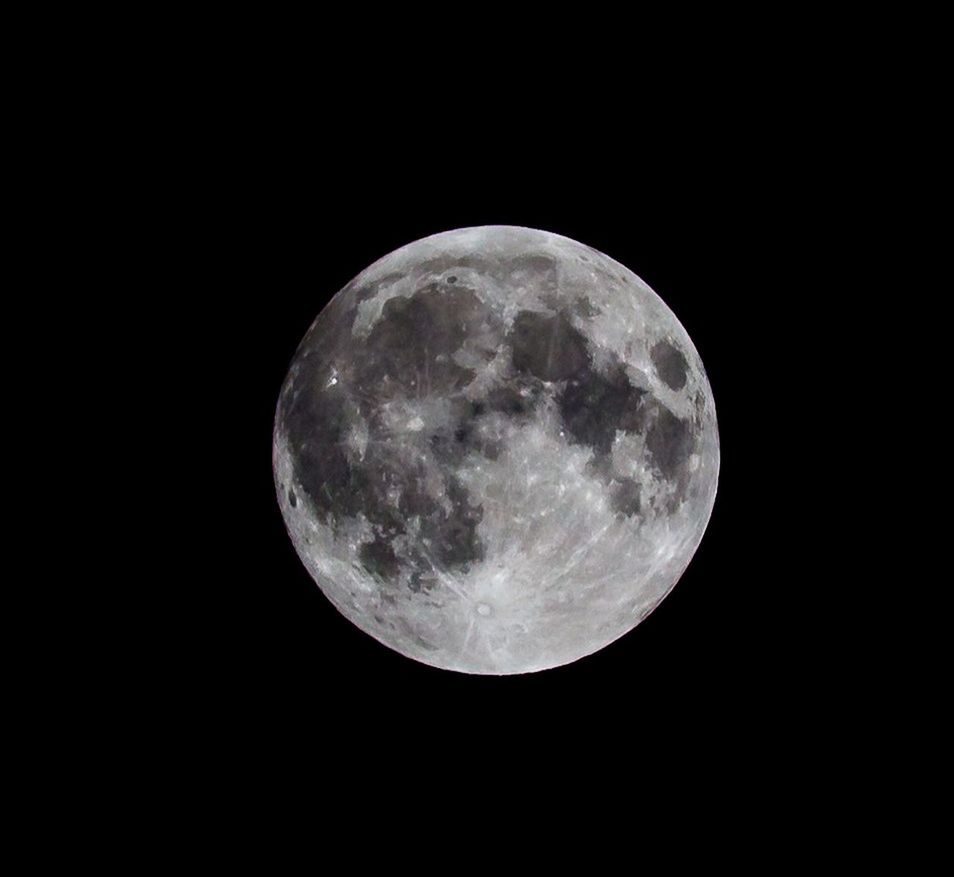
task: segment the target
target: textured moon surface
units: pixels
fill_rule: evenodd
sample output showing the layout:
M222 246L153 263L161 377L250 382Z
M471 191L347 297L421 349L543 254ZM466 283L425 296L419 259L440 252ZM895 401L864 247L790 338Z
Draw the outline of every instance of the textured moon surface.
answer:
M631 630L655 608L680 578L702 539L715 499L720 464L715 406L702 362L686 331L663 301L629 269L590 247L555 234L508 225L453 230L416 241L380 259L343 288L318 315L295 354L277 403L272 462L281 511L296 552L325 595L354 625L403 655L439 668L478 674L514 674L553 668L595 652Z

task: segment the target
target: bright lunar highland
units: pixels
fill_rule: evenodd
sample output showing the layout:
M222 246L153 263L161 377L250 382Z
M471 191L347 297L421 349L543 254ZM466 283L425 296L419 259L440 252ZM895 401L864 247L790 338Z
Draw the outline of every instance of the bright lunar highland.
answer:
M357 627L405 656L436 667L476 674L514 674L549 669L595 652L632 629L653 610L678 581L702 539L716 496L720 447L712 393L699 355L685 330L664 302L632 271L592 248L555 234L519 227L491 226L450 231L416 241L380 259L343 288L319 314L295 353L277 405L272 462L281 511L296 552L325 595Z

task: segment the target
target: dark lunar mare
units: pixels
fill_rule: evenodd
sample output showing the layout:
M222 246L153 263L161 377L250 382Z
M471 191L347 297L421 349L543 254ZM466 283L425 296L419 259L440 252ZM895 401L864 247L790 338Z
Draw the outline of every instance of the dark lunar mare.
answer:
M611 503L614 510L626 516L634 516L639 514L641 510L641 487L634 479L623 477L614 480L611 498Z
M445 278L427 283L411 295L389 298L363 341L352 334L358 304L376 294L381 285L401 279L397 274L335 298L302 341L298 371L291 374L281 397L280 418L289 442L296 481L322 521L337 531L344 522L364 515L374 535L357 550L363 568L386 584L404 583L414 592L434 587L437 569L463 572L486 556L477 532L484 511L454 474L468 453L495 459L502 449L485 427L496 417L527 423L548 396L554 399L570 442L594 449L593 471L608 487L613 510L630 517L642 511L639 483L612 473L609 456L617 431L641 434L659 474L676 485L670 508L681 499L688 481L688 459L695 446L690 423L675 416L646 390L632 385L621 362L612 355L606 368L595 368L586 339L573 322L573 312L584 321L596 311L577 302L552 312L520 311L507 333L466 283L463 269L473 267L461 260L444 266ZM464 343L483 338L508 343L513 371L480 399L467 399L462 392L476 374L453 359ZM413 433L392 434L380 414L384 403L432 396L451 401L451 421ZM551 284L550 300L556 295L556 274L551 259L529 255L493 267L502 281L531 275ZM687 364L682 354L668 342L658 342L650 353L660 378L675 390L685 385ZM348 433L361 421L370 433L363 454L348 450ZM435 498L425 486L437 477L442 485L442 498ZM489 362L497 352L494 344L478 349ZM329 384L332 365L339 378Z
M344 521L362 514L372 525L373 538L359 547L358 558L365 570L387 583L405 579L413 591L425 589L435 584L434 569L463 570L484 558L485 549L476 534L483 512L447 464L480 447L471 441L472 402L457 399L458 421L448 434L392 434L380 418L381 406L388 401L436 396L453 399L474 377L474 372L457 364L452 357L466 339L486 332L493 318L473 292L460 285L456 276L446 287L431 283L410 296L389 299L364 343L354 339L348 325L349 349L319 331L311 331L304 341L303 364L283 394L280 418L291 448L295 478L322 521L337 530ZM348 432L363 418L370 435L363 456L347 449ZM403 556L395 549L395 538L405 534L411 520L415 520L416 536ZM444 486L441 500L431 495L425 486L437 474ZM340 378L329 386L327 376L333 363ZM356 316L355 310L334 320L339 326Z
M621 365L614 363L606 373L596 371L588 364L577 372L567 383L558 398L561 415L567 430L574 441L591 446L597 455L609 454L618 429L629 432L642 432L645 427L648 407L644 403L646 391L631 384Z
M661 379L673 390L680 390L686 385L688 365L684 355L668 341L664 340L656 343L650 353L652 361Z
M482 674L529 672L576 660L631 628L676 580L695 549L712 507L719 464L718 436L708 382L691 342L672 315L628 270L590 248L533 230L502 227L461 230L410 245L380 260L341 290L312 324L289 367L276 410L273 466L282 515L298 554L333 604L352 622L404 655L438 667ZM511 545L539 564L537 581L525 581L510 557ZM567 540L549 558L559 566L559 582L551 582L544 568L553 539ZM499 539L508 547L493 557Z
M562 312L550 315L529 311L522 311L517 314L508 336L512 351L513 366L520 372L527 372L544 381L553 382L569 379L585 367L589 358L585 339Z
M612 478L607 459L618 431L643 435L652 460L660 475L675 485L670 510L684 497L689 478L688 463L695 446L691 423L677 417L646 390L633 385L619 359L612 355L606 368L597 369L593 363L585 338L564 311L552 315L522 310L517 316L508 337L513 353L513 365L521 372L544 381L557 382L556 401L570 442L591 447L595 453L592 471L605 481ZM666 341L654 346L653 362L668 385L674 388L685 384L687 364L682 354ZM613 508L624 515L636 515L640 510L639 485L631 479L614 478L612 485Z
M433 394L449 395L459 391L473 379L474 372L457 364L451 357L469 335L477 332L490 314L471 290L455 286L442 288L437 284L430 284L409 297L395 297L386 302L381 317L374 325L356 361L355 387L373 389L376 404L391 398L408 398Z

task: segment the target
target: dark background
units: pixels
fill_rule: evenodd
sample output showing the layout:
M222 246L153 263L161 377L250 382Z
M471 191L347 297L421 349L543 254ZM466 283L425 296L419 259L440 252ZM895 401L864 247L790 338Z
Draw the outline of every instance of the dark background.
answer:
M128 58L117 59L69 33L83 61L53 75L53 93L76 94L68 119L41 99L34 112L57 123L36 175L13 167L22 183L67 176L63 205L30 192L36 208L68 232L87 231L74 255L52 240L36 265L64 265L67 281L39 279L27 292L45 312L36 327L62 326L80 351L35 392L54 422L55 448L37 470L37 493L63 520L93 523L88 564L48 540L22 582L52 607L50 584L66 561L66 587L83 605L105 562L119 554L118 595L96 606L104 631L70 616L81 647L50 652L77 677L75 704L49 721L49 755L67 751L91 773L76 789L89 812L104 762L117 764L130 790L114 796L117 806L158 831L137 853L151 856L182 834L183 809L199 837L219 818L230 830L216 850L245 851L264 810L312 805L362 829L359 856L402 814L417 826L383 851L429 865L441 815L467 834L453 861L482 849L505 861L497 832L510 825L538 853L574 839L633 859L655 835L636 809L652 809L683 832L675 851L702 847L681 817L692 808L733 821L721 842L752 852L751 812L795 829L772 857L805 847L827 802L833 834L846 834L845 763L878 784L897 740L885 740L867 761L863 744L892 723L884 687L903 648L898 629L924 630L910 609L911 570L879 598L858 560L886 556L863 516L896 519L884 499L901 495L902 517L922 518L905 493L919 456L866 466L860 453L877 437L912 431L930 455L932 432L909 402L885 392L885 375L912 367L893 351L897 335L914 334L906 298L944 289L943 279L921 287L883 262L916 214L888 204L889 177L937 202L937 181L918 182L895 144L923 144L905 118L938 117L883 49L897 40L872 39L857 19L840 31L825 17L790 16L777 24L712 10L708 21L694 13L665 33L605 15L549 12L522 32L509 15L474 15L461 28L434 14L411 36L363 8L354 27L327 19L313 25L219 16L205 28L190 15L170 22L102 34ZM271 429L276 398L297 343L329 297L375 259L426 234L482 223L511 223L555 231L606 252L645 279L673 309L701 353L716 400L722 448L720 488L705 539L681 581L651 616L618 642L567 667L521 677L470 677L415 664L373 641L337 613L302 568L284 531L271 478ZM866 685L878 691L879 715L856 725L846 722ZM581 833L579 815L612 809L626 825ZM56 292L106 331L101 344L57 306ZM307 827L321 853L340 844L321 813ZM526 826L549 792L558 815L539 835ZM106 451L101 466L76 451L73 435L90 437ZM95 383L70 370L93 353L104 361ZM642 780L660 767L671 799L662 804ZM109 711L100 711L90 693L105 679ZM71 416L58 403L68 389L83 401ZM884 640L877 649L858 647L861 628ZM162 808L159 820L138 809L143 797ZM86 509L88 495L108 506L100 519ZM873 354L850 349L859 337L879 345ZM852 484L863 479L874 487L870 503ZM90 649L103 656L101 670L81 660ZM872 56L859 65L848 51L862 45ZM866 330L872 313L895 325ZM89 487L73 487L77 470L91 476ZM98 64L95 84L78 74ZM36 384L29 361L20 383ZM621 794L592 794L597 782ZM480 801L477 819L459 815ZM99 746L84 748L84 727Z
M437 864L442 820L465 833L452 863L484 850L509 863L500 835L508 828L535 851L562 854L572 840L634 860L652 839L668 853L725 848L755 856L766 827L792 828L771 854L791 856L825 833L818 811L832 813L827 834L845 838L850 794L880 784L897 740L878 740L869 760L864 744L907 714L885 697L885 681L899 677L900 629L924 630L912 611L910 570L877 598L859 560L881 562L887 550L865 525L865 514L895 521L884 500L901 496L901 517L922 518L905 492L918 456L867 466L861 452L880 437L912 431L930 455L931 431L911 403L884 390L886 374L911 368L892 346L899 335L914 334L906 298L944 289L943 281L921 287L884 263L916 212L893 210L885 189L919 190L895 144L923 145L904 118L938 117L912 100L923 88L899 78L904 63L883 51L897 40L872 39L856 16L841 32L824 16L788 16L777 24L720 10L686 16L666 33L589 10L547 11L522 32L510 15L467 13L463 28L434 13L410 36L365 8L354 26L340 24L337 10L316 25L225 16L203 29L191 15L169 22L176 35L146 54L140 41L161 25L101 33L131 59L115 61L80 39L81 69L100 64L94 88L68 70L57 74L54 92L76 90L69 123L41 100L35 113L60 123L37 179L63 172L80 190L65 208L30 197L65 229L91 232L73 258L51 245L38 264L64 264L69 280L48 284L107 331L100 346L35 283L28 293L80 348L104 358L101 380L92 384L64 369L37 394L55 422L55 449L37 471L39 497L69 523L91 517L82 501L96 493L108 508L88 540L96 558L84 566L51 542L36 555L47 579L67 560L67 587L83 605L105 559L121 554L118 596L102 604L103 634L71 617L83 643L60 659L77 677L75 707L51 720L49 753L62 753L86 726L106 757L71 743L91 778L77 789L88 812L104 761L117 763L130 791L114 796L118 807L157 831L137 852L151 857L182 835L185 810L193 836L212 837L216 821L228 829L214 851L244 853L271 809L301 812L319 855L337 847L362 858L375 847L412 865ZM719 491L705 538L682 580L651 616L618 642L567 667L520 677L471 677L417 665L373 641L338 614L303 569L285 532L271 482L271 430L276 397L298 342L327 299L372 261L429 233L484 223L525 225L561 233L605 252L644 278L676 313L701 353L715 396L723 454ZM693 810L732 822L716 844L701 843L682 817ZM646 810L680 826L680 844L660 844ZM878 714L851 724L865 686L877 691ZM362 831L360 844L344 848L326 813ZM100 467L75 451L77 432L104 446ZM381 830L404 816L417 829L380 844ZM110 709L100 713L88 695L105 678ZM84 405L69 418L58 403L68 388ZM89 672L81 660L90 647L103 654L102 672ZM556 810L542 832L530 830L530 816ZM669 795L663 802L647 774L658 772ZM91 475L88 489L72 488L76 469ZM859 629L883 641L871 649L858 644ZM157 820L138 809L143 797L161 809ZM875 341L874 354L853 351L856 339ZM862 45L872 56L860 66L849 51ZM100 422L88 404L96 399L111 415ZM892 818L910 793L882 808ZM894 325L867 330L872 314ZM853 482L873 485L870 503ZM937 179L923 190L936 203ZM580 830L590 811L597 829Z
M388 753L426 751L438 770L444 756L469 752L488 763L543 763L555 757L620 760L622 751L648 756L674 739L731 757L800 726L816 696L811 644L820 638L821 613L810 608L820 574L810 572L803 547L810 534L798 500L811 476L801 422L792 412L804 393L806 324L796 304L807 279L825 263L823 225L805 220L816 208L801 145L759 118L723 119L721 133L705 126L647 146L634 137L527 136L504 123L478 136L453 112L392 128L342 119L318 138L286 121L237 131L199 161L200 196L186 244L202 252L206 273L191 280L202 293L191 301L195 346L202 351L205 376L191 398L201 425L181 441L200 443L203 462L194 561L184 579L186 615L200 659L190 662L194 698L234 745L279 757L293 743L356 759L369 771ZM687 329L703 359L716 401L722 456L718 497L703 542L681 581L649 618L617 642L571 665L523 677L478 677L438 670L404 658L361 632L332 608L301 565L284 530L271 475L271 419L285 372L303 334L329 298L367 265L405 243L439 231L480 224L515 224L553 231L590 245L631 268L660 295ZM810 343L823 350L826 339L815 333Z

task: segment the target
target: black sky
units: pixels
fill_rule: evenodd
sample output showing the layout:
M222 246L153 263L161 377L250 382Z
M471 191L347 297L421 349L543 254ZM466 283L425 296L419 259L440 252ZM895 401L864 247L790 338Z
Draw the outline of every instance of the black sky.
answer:
M739 741L744 731L788 721L788 703L806 697L814 684L810 643L821 636L824 619L805 595L812 527L801 512L810 477L804 442L804 344L825 345L797 305L808 278L824 262L821 227L806 221L812 197L798 144L778 145L757 119L725 120L722 130L687 130L673 142L652 129L641 136L547 129L532 136L512 124L519 111L475 134L458 115L378 126L371 112L311 125L269 109L253 128L241 127L199 158L197 205L181 244L202 255L202 273L189 278L182 299L205 364L191 404L199 414L201 458L194 476L207 503L196 511L195 564L182 579L183 609L196 650L195 697L205 712L279 752L286 737L307 739L331 753L348 741L366 753L431 745L436 753L476 747L503 757L516 739L529 759L580 747L646 746L667 733ZM278 392L296 346L323 304L361 269L397 247L437 231L482 224L516 224L557 232L599 249L635 271L665 300L691 335L707 370L717 407L722 453L720 488L705 539L680 583L647 620L612 646L566 667L520 678L469 677L419 665L380 645L341 617L312 582L295 554L275 502L270 460L272 419Z

